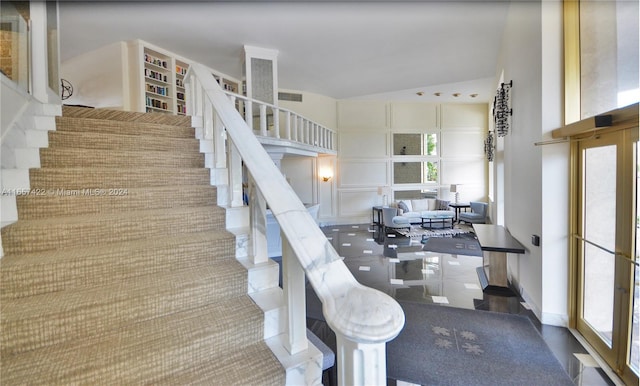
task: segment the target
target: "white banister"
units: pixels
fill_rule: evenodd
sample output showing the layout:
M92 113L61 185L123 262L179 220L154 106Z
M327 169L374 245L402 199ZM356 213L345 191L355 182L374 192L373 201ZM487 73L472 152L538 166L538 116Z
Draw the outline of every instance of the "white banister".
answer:
M398 303L388 295L358 283L291 187L287 182L261 144L252 129L253 118L251 112L253 100L245 100L245 118L241 116L205 66L193 62L185 78L193 87L202 88L205 102L210 104L226 129L228 162L227 167L230 199L229 206L242 206L242 164L251 176L250 198L251 238L255 238L253 254L260 260L264 259L263 240L258 239L265 231L262 221L264 208L267 204L281 228L283 248L283 289L286 293L287 323L286 330L287 340L284 344L290 353L298 353L306 348L305 309L305 276L322 302L325 320L337 336L338 377L340 385L386 385L386 364L385 343L397 337L404 324L404 314ZM314 142L309 121L295 114L288 114L294 121L295 141L305 143ZM335 150L335 132L329 131L331 140L331 150ZM192 105L188 111L196 111Z

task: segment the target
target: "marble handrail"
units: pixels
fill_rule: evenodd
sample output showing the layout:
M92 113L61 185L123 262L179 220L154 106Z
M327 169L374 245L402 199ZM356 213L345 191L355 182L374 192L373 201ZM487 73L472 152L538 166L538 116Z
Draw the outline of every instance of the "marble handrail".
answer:
M241 115L237 111L233 103L204 66L194 63L189 68L185 81L194 96L191 100L205 101L211 106L226 129L226 138L232 142L232 147L238 154L280 226L285 241L302 268L323 305L323 313L327 322L336 334L338 346L338 379L341 384L386 384L386 371L385 344L398 335L404 325L404 314L398 303L388 295L358 283L273 162ZM304 309L301 314L297 323L304 323Z

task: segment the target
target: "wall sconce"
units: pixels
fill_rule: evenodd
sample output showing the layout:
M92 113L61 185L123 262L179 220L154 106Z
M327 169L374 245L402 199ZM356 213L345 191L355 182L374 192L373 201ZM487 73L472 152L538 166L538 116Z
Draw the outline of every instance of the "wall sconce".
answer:
M488 161L491 162L495 161L494 160L495 154L495 148L494 135L492 131L489 131L484 143L484 151Z
M325 182L327 182L333 177L333 173L331 169L329 168L324 167L319 170L319 177Z
M512 116L513 111L510 107L509 98L510 100L510 91L513 85L513 80L508 83L502 83L500 87L497 91L494 99L493 110L493 114L495 126L495 132L499 137L503 137L507 135L509 131L509 117Z

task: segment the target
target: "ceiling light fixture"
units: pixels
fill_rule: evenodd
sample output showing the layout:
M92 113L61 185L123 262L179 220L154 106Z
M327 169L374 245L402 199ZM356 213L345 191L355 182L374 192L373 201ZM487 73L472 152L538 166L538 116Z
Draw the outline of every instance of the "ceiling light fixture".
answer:
M462 94L458 93L453 93L452 95L455 97L458 97Z
M419 96L423 96L424 94L424 92L422 91L420 91L415 93Z
M441 97L441 92L435 92L434 95L439 97L440 95Z
M470 94L471 99L472 98L475 98L479 95L476 93L472 93L474 94Z

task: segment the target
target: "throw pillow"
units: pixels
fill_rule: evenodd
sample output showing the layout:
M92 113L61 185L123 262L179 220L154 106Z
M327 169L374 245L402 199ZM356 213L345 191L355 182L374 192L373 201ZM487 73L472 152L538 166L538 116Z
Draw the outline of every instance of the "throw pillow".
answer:
M436 205L435 210L448 210L449 204L451 202L444 200L436 199Z
M426 211L430 210L429 205L429 201L426 199L418 199L416 200L411 200L413 210L417 212Z
M410 211L407 205L404 201L399 201L397 205L400 210L402 210L403 213L406 213Z

